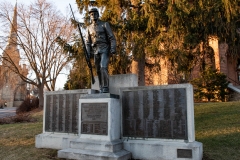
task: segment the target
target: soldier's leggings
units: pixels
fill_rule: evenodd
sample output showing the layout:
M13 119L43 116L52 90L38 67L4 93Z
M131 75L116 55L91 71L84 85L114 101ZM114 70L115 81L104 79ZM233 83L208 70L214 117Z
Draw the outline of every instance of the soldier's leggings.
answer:
M108 68L109 58L108 53L102 53L100 54L95 54L94 57L95 64L98 76L99 82L99 86L101 91L108 92L109 84Z

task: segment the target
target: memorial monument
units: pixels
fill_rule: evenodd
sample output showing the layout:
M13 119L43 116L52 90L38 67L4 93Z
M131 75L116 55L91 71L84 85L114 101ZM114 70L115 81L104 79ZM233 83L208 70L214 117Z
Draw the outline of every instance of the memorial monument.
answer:
M202 143L195 141L194 116L193 89L190 84L167 85L161 86L153 86L137 87L137 75L115 75L110 77L110 93L105 93L99 94L95 89L47 92L45 93L43 133L36 136L36 148L48 148L59 149L58 154L59 158L76 159L99 159L108 157L108 159L140 159L179 160L184 158L195 160L201 160L203 152ZM111 86L117 86L116 78L132 86L123 86L118 88L119 90L118 94L110 94L112 87L114 92L118 89ZM128 83L130 78L134 83Z
M138 87L138 79L137 75L132 74L108 76L107 68L109 52L115 53L115 39L110 30L109 24L98 20L99 15L97 10L93 8L89 13L92 21L96 25L90 26L87 30L87 38L86 43L88 47L86 48L88 55L93 48L97 69L98 79L92 86L91 89L66 91L50 92L45 92L43 133L36 136L36 148L50 148L59 149L58 154L58 158L89 160L89 159L100 160L106 159L111 160L126 160L130 159L151 160L179 160L184 159L201 160L203 151L201 142L195 142L194 116L193 87L189 84ZM110 39L111 43L106 44L107 37Z

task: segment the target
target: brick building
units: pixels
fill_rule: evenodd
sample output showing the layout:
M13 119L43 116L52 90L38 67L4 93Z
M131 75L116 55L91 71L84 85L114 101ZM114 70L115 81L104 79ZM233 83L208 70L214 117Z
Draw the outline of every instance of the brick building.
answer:
M25 82L21 79L19 75L14 72L18 71L24 75L28 75L28 69L27 69L25 64L21 65L20 62L20 55L18 47L16 41L17 43L17 4L14 9L14 13L11 27L8 39L8 42L6 47L2 54L3 57L2 62L0 66L0 76L1 74L0 81L0 105L3 105L3 103L7 103L7 107L16 107L20 105L22 101L26 98L27 94L27 86ZM15 70L13 66L17 67L15 68Z
M223 73L227 76L227 80L235 86L235 87L240 86L240 58L234 58L228 55L227 53L228 45L225 43L218 43L220 42L216 38L212 37L209 41L209 46L213 49L214 55L214 56L213 60L209 59L206 58L205 61L209 64L207 65L211 65L216 69L217 69L222 73ZM145 77L146 86L147 85L160 85L171 84L180 83L180 79L184 77L184 75L178 74L174 68L177 68L171 65L165 57L160 57L152 59L151 58L146 61L150 64L154 64L158 63L160 65L157 67L150 68L146 68ZM196 64L192 71L191 75L191 79L196 78L200 76L200 69L199 64Z

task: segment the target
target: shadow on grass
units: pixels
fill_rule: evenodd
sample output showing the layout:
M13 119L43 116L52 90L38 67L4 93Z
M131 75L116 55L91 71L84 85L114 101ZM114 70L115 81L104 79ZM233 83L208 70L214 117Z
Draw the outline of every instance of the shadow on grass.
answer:
M203 138L198 138L197 141L199 141L203 143L203 148L205 157L209 158L210 157L214 160L239 160L240 150L239 151L240 145L240 140L239 142L240 137L240 133L224 134L225 133L217 135Z

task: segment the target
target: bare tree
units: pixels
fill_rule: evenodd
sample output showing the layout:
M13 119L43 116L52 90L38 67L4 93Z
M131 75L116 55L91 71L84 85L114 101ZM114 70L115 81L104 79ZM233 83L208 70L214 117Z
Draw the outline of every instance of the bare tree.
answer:
M70 60L63 50L56 42L56 38L60 36L67 41L69 41L74 30L74 29L69 20L69 17L61 15L61 12L57 11L55 6L45 0L37 0L29 6L22 5L18 5L17 10L18 11L14 10L15 14L17 13L17 24L13 21L11 11L7 5L2 5L0 12L0 17L3 22L8 22L11 26L14 31L12 36L11 34L8 40L8 44L10 43L17 44L21 52L21 61L27 63L29 71L27 75L23 73L15 62L15 57L8 55L4 53L2 57L3 61L7 62L10 70L19 75L24 82L34 85L38 88L39 96L39 106L43 106L43 92L45 87L49 90L55 90L56 81L63 68L67 66Z

